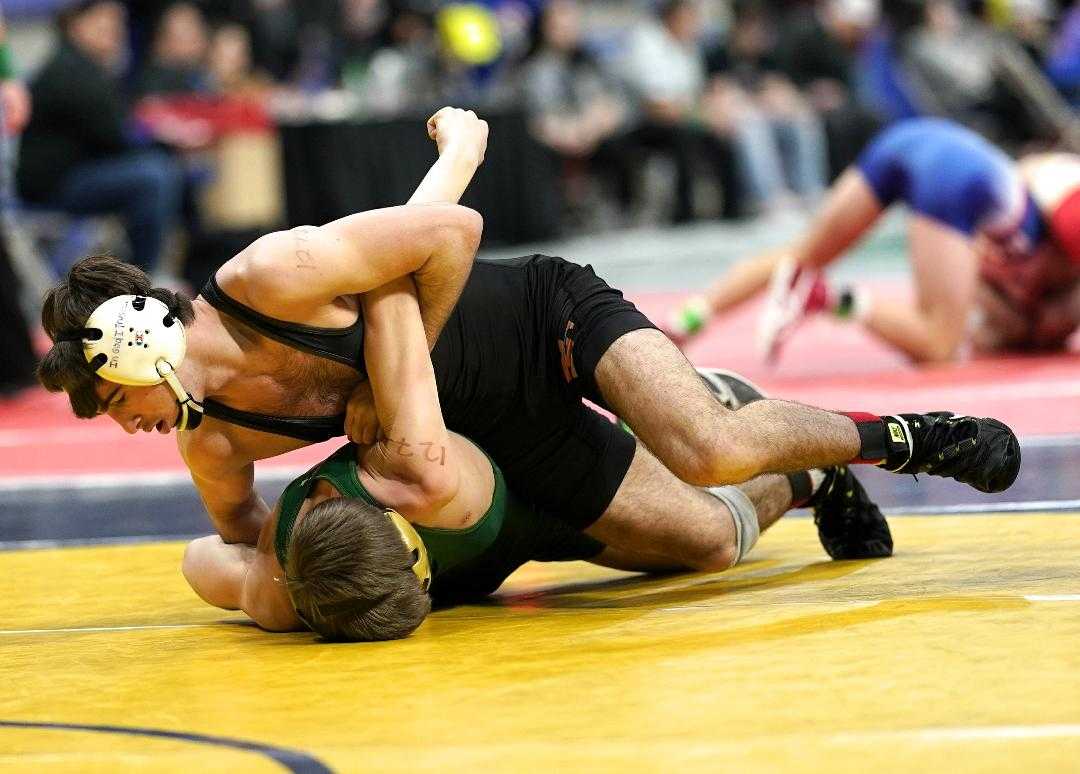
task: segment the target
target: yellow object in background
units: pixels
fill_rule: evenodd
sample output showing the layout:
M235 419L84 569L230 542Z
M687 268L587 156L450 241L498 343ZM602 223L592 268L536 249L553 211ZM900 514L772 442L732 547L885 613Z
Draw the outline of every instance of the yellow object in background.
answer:
M440 37L447 50L456 58L464 63L475 66L488 64L498 58L503 48L497 19L491 9L477 3L448 5L438 12L436 22Z

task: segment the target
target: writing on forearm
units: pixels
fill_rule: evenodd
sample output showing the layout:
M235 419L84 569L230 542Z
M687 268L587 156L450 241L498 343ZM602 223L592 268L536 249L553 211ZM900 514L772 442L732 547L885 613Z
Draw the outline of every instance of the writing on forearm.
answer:
M432 442L409 442L403 437L399 440L388 437L385 442L400 456L405 457L417 456L420 452L411 451L414 446L423 448L422 456L425 461L439 464L441 466L445 466L446 458L446 447Z

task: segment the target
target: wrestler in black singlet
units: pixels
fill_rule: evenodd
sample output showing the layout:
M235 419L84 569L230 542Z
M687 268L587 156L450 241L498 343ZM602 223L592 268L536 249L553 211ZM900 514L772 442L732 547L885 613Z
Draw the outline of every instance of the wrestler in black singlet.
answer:
M599 360L613 342L629 331L655 327L636 307L595 275L592 269L557 258L538 255L501 261L477 260L467 284L432 353L441 406L448 428L465 436L487 451L502 469L513 492L581 530L601 516L623 480L634 453L634 439L581 401L583 397L604 406L593 376ZM271 338L305 352L346 362L364 373L361 322L345 330L326 330L269 319L227 298L212 278L201 295L214 307ZM343 417L279 418L237 411L208 399L207 415L257 429L317 442L343 433Z

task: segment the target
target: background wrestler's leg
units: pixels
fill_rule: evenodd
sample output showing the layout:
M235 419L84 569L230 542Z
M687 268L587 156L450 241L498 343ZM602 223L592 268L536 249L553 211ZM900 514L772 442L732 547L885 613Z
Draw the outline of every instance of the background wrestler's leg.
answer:
M915 303L875 297L862 321L867 329L917 362L942 362L954 359L968 329L968 318L973 307L978 270L978 260L969 237L950 227L923 216L913 215L909 229L912 268L916 291Z
M600 518L584 531L619 552L628 562L635 557L640 560L633 568L718 570L730 567L737 558L735 522L727 505L715 496L680 481L639 442L631 465L613 500ZM772 526L791 506L791 488L785 476L769 475L740 487L755 506L760 530ZM610 565L627 568L626 564Z
M703 486L743 482L763 472L789 472L844 463L860 454L860 438L855 424L849 417L794 403L774 400L758 400L735 411L728 410L715 399L685 357L661 332L653 329L640 329L620 337L606 350L595 371L595 381L605 400L660 460L682 480Z

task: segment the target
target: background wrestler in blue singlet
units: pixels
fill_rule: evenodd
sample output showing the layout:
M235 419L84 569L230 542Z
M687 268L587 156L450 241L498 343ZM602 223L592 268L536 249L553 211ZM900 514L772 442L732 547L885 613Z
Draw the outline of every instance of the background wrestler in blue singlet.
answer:
M702 297L689 300L671 320L671 334L684 339L702 329L709 316L731 308L772 284L759 331L759 345L770 358L796 323L810 313L825 311L860 320L869 330L917 361L943 361L956 357L968 335L979 349L1060 347L1080 322L1080 157L1066 153L1031 156L1018 163L968 129L942 119L916 119L895 124L872 141L855 164L839 178L804 238L796 246L737 265ZM899 201L910 208L909 244L916 291L916 304L872 297L864 287L832 292L819 273L867 232L887 208Z

